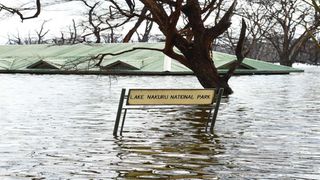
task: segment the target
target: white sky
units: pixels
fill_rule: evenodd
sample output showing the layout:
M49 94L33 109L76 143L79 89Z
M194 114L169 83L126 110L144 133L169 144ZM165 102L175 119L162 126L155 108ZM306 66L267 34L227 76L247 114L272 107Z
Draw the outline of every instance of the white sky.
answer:
M9 35L17 35L19 31L21 37L26 37L30 32L31 36L35 34L35 30L40 28L41 25L44 20L50 20L45 26L46 29L50 29L49 36L59 35L61 31L67 31L68 26L72 25L72 19L79 19L79 14L75 13L80 9L75 7L79 6L75 3L68 3L66 4L58 5L47 7L43 7L43 8L38 18L31 19L26 21L22 22L17 15L10 15L9 17L3 14L4 13L0 14L0 44L6 43ZM0 3L7 5L11 7L16 7L20 4L24 2L31 1L29 0L0 0ZM23 13L26 14L34 14L36 10Z
M0 44L4 44L8 42L8 36L17 36L19 32L20 38L27 38L29 33L31 37L36 37L35 30L39 29L44 20L50 20L45 24L45 29L50 29L50 31L46 37L46 38L59 37L61 36L61 31L68 33L68 26L72 26L72 19L75 19L76 23L79 23L81 17L82 18L81 14L87 10L83 3L78 1L79 2L75 2L63 3L58 5L52 6L42 6L42 10L38 18L26 20L22 23L17 15L9 16L3 16L3 13L0 13ZM26 6L23 7L35 7L35 0L0 0L0 3L13 8L21 7L22 4ZM128 29L132 27L132 23L127 23L123 28L125 34ZM156 25L153 25L153 33L157 34L161 34ZM59 0L41 0L42 4L51 3ZM36 10L24 12L24 14L29 15L34 14ZM92 5L95 0L89 0ZM119 0L119 2L124 2L124 0ZM144 29L143 25L139 28ZM26 5L25 3L30 3Z
M34 19L26 20L22 23L17 15L6 16L2 13L0 13L0 44L5 44L8 40L8 36L15 36L19 33L22 38L27 37L29 33L31 36L35 36L35 30L40 28L41 25L44 20L50 20L45 24L45 29L51 29L47 36L47 38L60 36L60 31L67 32L68 30L68 26L72 26L72 19L75 19L77 23L81 17L81 13L85 11L84 6L81 2L70 2L68 3L63 3L58 5L52 6L43 6L39 17ZM29 2L25 7L35 6L35 0L0 0L0 3L6 5L10 7L18 7ZM40 0L44 4L51 3L55 0ZM23 13L27 15L34 14L36 11L29 11ZM234 20L233 25L237 25L239 20ZM124 1L120 0L118 1Z
M75 19L76 23L80 20L82 12L86 12L85 6L80 2L71 2L67 3L64 3L52 6L43 6L40 14L38 18L30 19L22 22L17 15L4 16L3 13L0 13L0 44L4 44L8 42L8 36L17 36L19 32L20 38L27 38L29 33L32 37L36 37L35 30L39 29L44 20L50 20L45 24L45 29L50 29L50 31L46 37L47 38L56 37L60 37L61 31L68 33L68 26L70 27L72 24L72 19ZM30 3L24 6L29 6L35 7L35 0L0 0L0 3L10 7L18 7L29 2ZM153 33L159 34L160 32L155 24L153 28ZM27 11L23 14L30 15L34 14L36 10L32 11ZM53 0L41 0L42 4L53 2ZM124 31L127 32L128 26L133 26L129 23L124 27ZM122 1L124 0L119 0L119 2ZM143 25L141 28L144 29Z
M40 14L38 18L26 20L22 23L17 15L4 16L3 13L0 13L0 44L7 44L9 34L11 37L16 36L19 34L21 38L27 38L29 33L31 37L36 37L35 30L39 30L44 20L49 20L45 25L45 29L51 29L45 39L49 39L53 37L61 37L61 32L69 33L69 29L67 28L72 26L72 19L74 19L77 25L84 18L82 14L87 12L87 10L83 3L78 1L79 2L75 2L63 3L57 5L51 6L43 6ZM35 0L0 0L0 4L1 3L9 7L20 7L23 3L32 2L26 6L35 7ZM124 30L126 34L128 29L132 27L132 23L128 23L122 28L124 29L119 28L118 30ZM36 10L32 11L27 11L22 14L29 15L33 15ZM40 0L43 4L52 2L54 0ZM159 33L157 30L154 32ZM77 33L82 33L81 31ZM96 1L92 0L91 2ZM156 28L156 26L153 27Z

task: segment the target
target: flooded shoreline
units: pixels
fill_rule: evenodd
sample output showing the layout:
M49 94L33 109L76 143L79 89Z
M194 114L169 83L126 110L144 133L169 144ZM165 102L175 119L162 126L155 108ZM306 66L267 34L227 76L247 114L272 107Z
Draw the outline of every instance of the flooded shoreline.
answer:
M193 76L178 77L172 76L150 77L124 76L117 77L99 76L9 75L0 73L0 156L0 179L30 179L34 178L57 179L169 179L215 179L238 178L257 179L265 178L278 179L320 179L320 173L320 88L318 76L320 72L319 67L305 67L307 72L287 75L257 76L239 76L231 78L231 85L235 93L222 101L214 134L210 135L204 132L205 120L201 118L201 111L190 111L173 109L163 110L133 111L128 112L123 137L113 138L112 133L121 88L202 88Z

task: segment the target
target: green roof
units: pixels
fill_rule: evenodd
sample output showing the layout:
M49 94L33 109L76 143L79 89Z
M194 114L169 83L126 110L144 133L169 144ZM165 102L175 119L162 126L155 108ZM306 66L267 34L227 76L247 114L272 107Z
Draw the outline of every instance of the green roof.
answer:
M71 73L80 72L103 74L122 72L129 74L155 74L159 73L174 74L192 74L191 70L181 64L177 61L165 56L164 54L158 51L144 50L137 50L114 56L105 56L101 64L104 68L99 68L94 66L97 61L89 60L93 57L101 53L117 53L137 47L145 47L163 49L164 43L114 43L112 44L95 44L57 45L8 45L0 46L0 72L5 73L16 72L35 73L39 72L43 73L50 72L48 73L62 72L64 73L73 72ZM247 58L245 59L236 73L241 74L268 74L297 72L301 72L301 70L293 68L274 64ZM214 62L220 73L226 72L229 64L237 59L233 55L217 52L213 52Z

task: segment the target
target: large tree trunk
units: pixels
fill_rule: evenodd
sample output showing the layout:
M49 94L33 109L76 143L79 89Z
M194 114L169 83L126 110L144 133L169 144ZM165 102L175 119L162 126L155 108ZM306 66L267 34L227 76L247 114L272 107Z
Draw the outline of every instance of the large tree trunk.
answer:
M96 42L94 43L101 43L101 39L100 34L101 33L98 32L94 33L94 34L96 38Z
M188 67L192 70L202 86L205 88L224 88L224 94L228 95L233 93L233 92L227 81L220 76L219 75L217 70L215 67L213 62L211 58L207 58L202 56L201 53L192 53L193 56L189 57L188 58L190 63Z
M291 60L288 55L284 54L282 56L281 54L279 58L280 58L279 62L280 60L280 65L292 67L293 62Z
M212 51L211 44L205 38L201 38L194 41L193 45L185 46L177 40L174 46L178 48L185 58L185 62L180 62L193 71L194 74L197 78L201 85L205 88L224 88L224 94L227 95L232 94L233 92L228 83L228 79L226 79L219 75L217 70L212 59Z

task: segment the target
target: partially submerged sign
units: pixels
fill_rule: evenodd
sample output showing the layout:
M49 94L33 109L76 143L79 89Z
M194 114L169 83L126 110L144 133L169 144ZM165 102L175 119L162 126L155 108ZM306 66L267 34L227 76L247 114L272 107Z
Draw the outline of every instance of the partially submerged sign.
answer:
M214 89L130 89L129 92L127 101L127 105L207 105L212 104L214 99L215 91Z
M126 95L126 89L122 89L118 109L116 120L113 133L114 136L117 136L122 112L124 109L121 128L120 135L122 135L123 128L128 108L129 109L151 109L147 107L153 108L157 106L167 105L172 106L191 106L198 105L193 108L199 108L199 106L203 109L209 110L209 113L207 126L210 123L210 131L212 134L215 123L218 111L221 98L223 93L223 89L130 89L128 95ZM125 107L124 105L125 99L127 99ZM213 108L214 110L212 114ZM207 128L206 126L206 132Z

